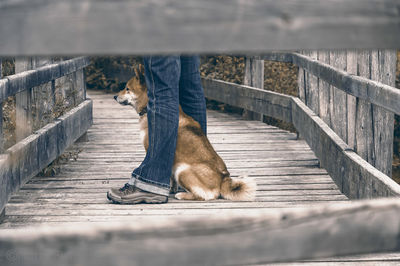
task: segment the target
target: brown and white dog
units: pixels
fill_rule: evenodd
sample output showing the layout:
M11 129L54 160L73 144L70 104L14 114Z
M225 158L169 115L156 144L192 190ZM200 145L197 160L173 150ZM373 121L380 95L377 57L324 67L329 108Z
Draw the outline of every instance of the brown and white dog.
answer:
M183 112L181 108L179 110L179 122L177 142L172 177L186 192L180 192L175 195L176 199L193 200L212 200L221 197L231 200L240 201L249 201L254 199L256 186L254 180L248 178L234 179L231 178L224 162L216 152L203 132L198 122ZM148 138L148 128L147 115L144 111L148 104L147 89L145 83L143 65L139 69L135 69L135 76L129 80L124 90L120 91L114 98L121 104L133 106L140 116L139 120L140 130L140 135L146 151L149 145Z

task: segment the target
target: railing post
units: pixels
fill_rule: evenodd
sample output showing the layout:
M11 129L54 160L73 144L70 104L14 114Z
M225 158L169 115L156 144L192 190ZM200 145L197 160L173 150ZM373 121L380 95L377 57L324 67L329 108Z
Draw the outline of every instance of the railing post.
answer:
M0 102L0 153L3 153L4 149L4 141L3 124L3 104L4 103ZM1 80L3 76L2 69L2 60L0 57L0 78Z
M391 177L392 173L393 148L394 120L394 114L376 105L372 105L372 121L373 135L375 158L374 166L379 170ZM395 83L396 63L397 59L395 50L373 50L371 56L371 79L375 80L393 87L395 87Z
M331 127L339 136L343 140L347 142L347 98L346 93L339 89L332 86L331 89L330 105L331 121ZM330 51L330 65L339 69L346 71L347 65L347 60L346 51Z
M51 93L51 82L34 88L30 88L23 92L16 94L16 140L17 142L31 134L34 130L39 128L52 119L50 115L46 118L42 114L51 112L53 108L49 104L48 94ZM31 57L27 58L17 59L15 65L16 74L17 73L36 68L52 63L52 59L43 57ZM43 109L47 108L47 110Z
M32 106L32 87L26 90L17 94L16 95L16 142L20 141L31 133L33 128L32 121L31 104ZM17 58L15 61L15 73L19 73L27 70L32 69L32 58Z
M356 140L356 128L356 108L357 98L349 94L347 94L347 142L348 146L354 150L355 150ZM347 53L347 72L350 74L357 75L357 51L352 50L348 50Z
M246 57L245 60L245 64L244 85L245 85L261 89L264 89L264 60L259 59L259 57ZM246 110L244 110L243 117L247 119L255 120L259 120L262 121L263 117L261 114L256 113Z

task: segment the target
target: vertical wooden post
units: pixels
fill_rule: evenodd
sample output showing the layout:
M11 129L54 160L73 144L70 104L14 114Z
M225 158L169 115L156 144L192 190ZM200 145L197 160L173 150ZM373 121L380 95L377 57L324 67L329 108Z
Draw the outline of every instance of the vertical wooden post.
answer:
M305 89L306 89L305 96L306 103L308 107L312 110L318 115L319 113L319 78L311 74L307 73L305 73L305 84L306 82ZM318 52L316 51L308 51L304 54L314 59L318 59Z
M306 74L305 70L299 67L298 80L298 94L300 99L306 104L307 104L306 93ZM305 54L304 50L303 52L299 52Z
M392 173L393 146L394 122L394 114L376 105L372 105L372 118L373 140L373 146L375 157L374 165L377 169L391 177ZM397 57L395 50L374 50L371 54L371 79L375 80L393 87L395 86L395 78Z
M355 141L356 113L356 102L357 98L353 96L348 94L347 97L347 142L348 146L354 150L355 150ZM348 50L347 53L347 72L354 75L357 75L357 52L353 50Z
M16 140L17 142L28 136L32 131L32 112L31 114L32 89L30 88L20 93L16 93ZM17 73L32 69L32 58L19 58L15 60L15 73Z
M264 60L262 60L257 57L246 57L245 67L244 84L245 85L261 89L264 89ZM262 121L263 117L262 115L246 110L244 110L244 112L243 116L247 119L259 120Z
M347 97L346 93L332 86L331 93L331 99L330 97L331 103L330 105L331 107L330 111L331 115L331 127L342 140L347 141ZM347 60L346 51L330 51L330 65L337 68L342 70L346 70L346 66Z
M0 102L0 153L3 153L4 149L4 141L3 124L3 104L4 103ZM3 76L2 71L2 60L0 57L0 78L1 80Z
M374 165L375 156L373 146L373 130L371 120L372 122L372 107L370 103L364 100L357 98L356 103L356 115L355 136L356 134L355 142L355 146L357 154L370 163ZM357 60L358 70L358 75L370 79L371 77L370 69L371 55L371 51L363 50L358 52Z
M330 98L331 92L330 94L331 87L328 83L320 79L318 84L319 88L319 115L324 122L329 126L331 127L330 103ZM319 51L318 54L318 60L325 63L329 64L330 62L329 51Z

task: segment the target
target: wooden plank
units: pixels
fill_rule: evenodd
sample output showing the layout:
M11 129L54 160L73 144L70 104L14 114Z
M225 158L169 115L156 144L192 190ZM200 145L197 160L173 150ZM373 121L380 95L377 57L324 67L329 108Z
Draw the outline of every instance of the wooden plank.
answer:
M87 100L64 115L60 117L54 122L49 124L35 133L20 141L16 144L8 149L3 157L0 161L1 167L0 178L1 182L0 204L0 209L3 209L11 194L18 190L28 179L34 176L58 156L70 145L85 132L91 124L91 116L92 104L91 100Z
M266 49L275 50L366 48L378 47L387 48L397 48L400 41L398 6L398 0L332 0L322 2L318 0L296 1L276 1L272 0L260 1L251 0L244 2L218 2L210 0L189 0L184 2L177 0L143 2L129 1L97 1L93 0L79 1L36 1L33 6L29 0L13 1L9 0L2 3L0 11L0 25L12 25L1 30L1 36L7 36L0 45L0 55L16 55L39 54L43 55L64 54L134 54L235 52L258 52ZM62 16L54 16L50 14L62 14ZM112 44L110 40L119 40Z
M4 146L4 142L3 125L3 103L4 102L0 101L0 153L3 153ZM2 58L0 58L0 81L3 77L2 64ZM0 220L1 222L1 218Z
M362 159L359 155L349 148L347 144L339 137L317 116L299 99L292 98L293 104L292 108L293 112L293 122L297 130L301 133L325 168L343 193L350 198L368 198L377 197L400 196L400 186L384 174Z
M287 122L291 122L290 97L282 94L258 89L226 82L208 79L202 79L204 89L206 97L212 99L226 103L252 111L254 111L283 120Z
M263 90L264 88L264 60L261 60L257 57L246 57L245 62L245 70L243 82L243 85L256 88ZM252 112L248 110L245 109L243 113L243 117L246 119L251 120L256 120L261 121L263 120L263 116L258 113Z
M356 110L357 98L351 95L347 94L347 141L346 141L350 148L355 150L355 145L356 131L355 126L356 128ZM357 75L357 51L353 50L347 50L347 67L346 71L350 74Z
M367 101L384 108L387 110L400 115L400 107L397 102L400 102L400 91L397 89L379 82L373 81L365 77L355 76L320 61L310 59L309 57L296 53L292 53L292 62L302 68L306 69L312 74L317 76L332 85L356 97ZM370 65L359 64L359 67L367 67ZM362 56L362 52L360 52L359 57ZM367 58L367 54L363 55ZM366 51L363 53L369 53Z
M126 217L122 223L79 223L79 226L71 225L58 225L17 229L4 229L0 235L0 263L6 265L10 263L10 259L17 260L18 265L69 265L74 264L97 265L109 265L109 254L113 254L114 265L130 264L135 265L158 265L167 262L172 265L241 264L252 264L260 262L292 261L333 256L397 250L400 224L400 206L397 200L385 200L366 201L336 206L326 205L299 210L270 211L266 210L248 213L239 211L222 216L218 214L186 219L178 216L158 217L139 220L135 217ZM13 251L13 256L7 256L9 250ZM32 254L41 254L32 260ZM239 238L242 245L236 245ZM91 250L89 259L87 250Z
M32 106L32 88L26 88L26 90L20 92L15 95L16 99L16 124L15 128L16 142L21 140L31 134L33 130L33 120L31 108ZM15 64L15 73L21 73L25 71L30 70L33 68L32 62L32 58L28 57L16 59Z
M390 177L392 172L393 148L394 120L394 114L378 106L372 106L373 139L374 139L373 145L375 158L374 165L376 168ZM396 66L397 58L395 50L373 50L371 57L371 79L372 79L395 88L396 72Z
M347 141L347 98L346 93L336 87L332 87L331 90L330 105L331 123L331 127L343 140ZM330 64L337 69L341 70L346 71L346 67L347 59L346 51L330 51Z
M307 85L305 86L307 90L306 95L306 100L307 106L317 114L319 114L319 100L318 102L319 96L319 81L318 77L314 76L315 75L309 74L306 70L306 79ZM318 52L314 50L313 51L309 51L308 50L307 55L316 60L318 59Z
M318 83L319 91L319 111L318 113L322 120L329 126L331 126L330 101L331 89L331 88L329 84L325 81L323 79L319 78L319 85ZM318 52L318 61L325 63L329 65L330 61L329 51L321 50L319 51Z
M366 99L361 98L357 98L356 105L356 110L355 147L355 151L365 160L373 165L375 156L374 153L373 139L372 114L372 106L370 102ZM358 68L358 75L365 78L370 79L371 71L370 73L371 51L366 49L365 51L359 51L357 60Z
M4 101L8 97L33 87L46 83L63 76L74 72L87 66L90 62L87 57L80 57L60 62L60 63L43 66L38 68L34 70L26 71L22 73L18 73L14 75L7 76L6 81L7 85L0 86L0 97L1 95L0 101Z

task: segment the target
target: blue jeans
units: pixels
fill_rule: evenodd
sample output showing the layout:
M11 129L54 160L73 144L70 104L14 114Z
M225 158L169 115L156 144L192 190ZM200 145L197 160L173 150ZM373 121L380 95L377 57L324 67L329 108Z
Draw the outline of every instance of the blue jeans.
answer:
M206 134L206 108L205 99L200 77L199 68L200 61L198 56L152 56L144 58L145 71L147 90L149 101L147 107L148 128L149 146L145 157L140 166L133 171L129 184L134 185L143 190L162 195L169 195L170 187L170 180L175 153L179 119L179 104L185 113L200 123L202 129Z

